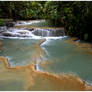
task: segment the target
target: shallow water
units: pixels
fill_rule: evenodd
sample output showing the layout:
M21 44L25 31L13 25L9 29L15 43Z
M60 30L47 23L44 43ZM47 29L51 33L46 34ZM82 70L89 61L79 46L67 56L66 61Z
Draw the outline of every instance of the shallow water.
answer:
M47 53L47 55L45 56L47 60L47 62L46 60L47 64L41 65L41 69L45 71L56 73L68 73L70 72L77 75L83 79L83 80L88 81L91 83L92 83L92 70L91 72L92 68L92 55L89 54L82 50L83 49L78 50L77 46L71 43L67 43L66 40L62 39L58 39L60 40L49 40L48 43L47 43L43 45L42 46Z
M49 39L41 45L42 50L45 51L45 54L39 53L39 51L36 46L37 43L40 42L40 39L36 40L38 39L4 39L3 42L3 49L0 53L0 56L4 56L8 58L11 66L21 66L31 64L40 61L42 62L39 65L40 70L43 71L50 72L58 74L63 73L72 73L79 76L80 77L84 80L89 82L92 83L92 71L91 73L92 67L92 55L89 54L82 50L76 50L77 46L71 43L67 43L64 38L62 40L62 38L60 39ZM39 57L42 56L41 58Z
M32 40L26 39L5 39L1 42L3 42L3 49L0 53L0 56L4 56L8 58L9 60L9 64L10 62L11 66L23 65L27 65L32 63L32 59L31 61L33 55L36 53L38 53L37 48L36 50L35 45L41 40L35 40L37 39Z
M86 85L85 87L84 81L85 81L91 84L92 82L92 71L91 73L92 67L92 55L89 54L84 50L80 48L80 50L77 45L67 42L66 42L69 38L65 36L53 37L55 36L49 37L38 36L33 34L27 30L22 29L21 33L23 33L27 32L31 35L27 37L17 37L1 36L2 44L2 49L0 49L0 56L4 56L5 57L0 57L0 90L55 90L85 90ZM35 70L33 67L32 69L32 64L35 64ZM29 24L29 23L24 22L24 24L30 25ZM10 66L7 64L9 61ZM19 25L23 25L21 24L16 24ZM7 60L6 58L8 58L8 62ZM77 75L78 77L74 76ZM14 31L11 32L14 33ZM18 33L18 28L17 31ZM22 35L24 34L19 34ZM62 75L57 75L60 74ZM5 61L5 65L4 63Z

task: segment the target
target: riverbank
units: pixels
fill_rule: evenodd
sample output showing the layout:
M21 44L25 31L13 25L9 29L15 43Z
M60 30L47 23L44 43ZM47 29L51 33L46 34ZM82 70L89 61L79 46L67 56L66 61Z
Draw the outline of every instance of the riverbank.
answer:
M82 79L77 76L76 76L73 74L60 74L60 75L52 73L40 71L35 70L37 69L37 68L36 64L31 64L23 66L19 66L11 67L7 58L3 57L0 57L0 65L2 73L1 71L0 74L1 75L2 75L4 80L8 79L5 77L5 73L7 77L10 77L9 82L8 80L9 83L14 82L16 76L16 80L18 80L17 82L21 80L24 85L22 85L20 83L20 88L21 86L24 88L21 90L32 90L30 91L35 90L39 91L44 90L59 91L64 90L62 91L67 90L69 91L74 90L82 91L86 90L87 91L92 90L92 86L90 86L83 81ZM41 49L40 45L47 40L44 39L42 40L38 43L35 45L38 50L39 54L38 52L36 55L35 54L33 58L35 58L34 62L35 60L36 62L36 58L37 60L42 57L39 55L45 54L43 53L44 51L45 50ZM22 79L21 77L22 75Z
M92 55L92 43L83 42L78 39L79 38L73 37L68 40L66 40L66 41L76 45L78 49L79 48L85 50L86 52Z
M27 43L30 43L32 42L32 40L35 39L36 35L33 35L34 39L29 39L30 40L26 43L25 43L28 39L26 40L22 43L21 42L22 40L19 41L19 39L22 37L18 37L17 41L14 40L10 41L10 39L5 39L4 46L6 42L7 44L9 45L5 47L6 49L4 54L2 55L9 56L9 54L10 52L10 57L12 58L12 54L13 54L15 59L19 56L19 59L21 55L23 59L18 61L18 63L22 63L22 61L25 57L23 56L27 55L28 50L26 53L24 49L28 48L28 49L30 53L28 54L29 56L29 62L33 62L26 65L24 64L23 66L19 65L16 64L16 62L12 64L15 64L15 66L11 66L9 62L11 61L4 57L0 57L0 68L1 66L0 78L2 82L0 85L0 86L5 85L8 85L2 87L4 88L0 87L4 90L8 88L12 90L18 89L21 90L36 90L40 91L47 90L55 91L68 90L68 91L75 90L83 90L81 91L88 90L92 90L92 86L91 86L86 83L86 79L84 82L84 79L82 77L78 77L76 73L77 72L71 73L67 73L63 71L66 74L63 74L62 72L62 69L65 70L64 69L66 66L68 70L70 66L71 67L75 65L72 63L75 63L78 64L75 59L72 60L71 57L73 54L76 56L75 52L72 53L72 49L74 49L69 44L65 44L62 39L65 36L61 36L62 38L58 40L57 41L55 37L53 37L53 40L49 39L51 40L47 39L52 35L47 35L46 34L47 38L44 38L42 35L40 39L39 37L39 35L37 39L41 40L36 42L32 47L30 45L32 44L28 44L30 46L28 47L27 47ZM57 67L58 64L58 67L62 67L62 68L61 70L61 68L56 69L57 70L59 69L60 71L60 73L59 74L55 73L50 73L49 71L45 72L44 70L40 70L38 69L40 65L48 64L47 65L43 67L51 67L49 64L52 62L52 70L54 70L54 68L58 68ZM40 46L44 43L46 43L47 47L52 48L54 48L51 50L49 49L52 55L54 51L55 56L53 56L49 60L48 57L50 56L50 52L49 54L46 53L46 49L44 49ZM21 30L17 29L17 32L15 29L12 33L15 31L16 33L19 32L22 33L28 33L31 31L25 30ZM47 61L45 61L46 59L41 58L46 54L47 54ZM19 47L20 43L23 45L25 45L23 48ZM37 51L36 53L32 52L32 50L36 50ZM15 56L16 52L22 52L20 53ZM66 65L63 67L63 63L64 63L67 62ZM55 63L53 62L52 61L54 61L53 57L55 57ZM15 48L15 50L19 50L17 51L13 51L12 50ZM56 59L60 59L60 62L56 60ZM86 65L85 62L81 63L85 65L84 66ZM86 76L87 71L86 73L85 71L84 76ZM70 62L70 64L72 66L67 65L69 64L68 62ZM4 82L2 81L7 81L7 84ZM77 66L76 69L79 68L79 66ZM33 53L32 56L29 54ZM12 85L14 85L15 86L13 88ZM47 30L42 30L45 31L49 31ZM73 39L74 41L77 39ZM8 49L10 50L7 51L6 50ZM68 53L68 57L67 59L67 55ZM13 59L11 60L13 63ZM16 87L14 84L16 83ZM25 39L24 35L23 38ZM16 44L18 44L18 47L17 46ZM26 60L23 61L27 62ZM55 47L55 48L52 47L56 46ZM60 64L62 66L59 66ZM83 68L84 67L80 66L81 67ZM31 38L33 37L31 37L32 35L30 37ZM10 37L9 35L8 38ZM59 41L60 43L57 42ZM13 47L10 49L9 48ZM72 62L69 61L74 61ZM90 77L90 72L89 75ZM76 47L78 47L77 45ZM11 53L11 51L13 52ZM7 54L5 53L9 53ZM15 81L16 78L16 82ZM17 42L18 40L18 43ZM50 41L52 42L49 42ZM49 43L51 44L48 44ZM20 50L21 49L23 50ZM71 56L70 55L71 53ZM59 58L60 57L62 58Z
M50 90L48 91L53 90L53 91L57 90L55 91L59 90L57 91L64 90L83 90L81 91L86 90L92 90L92 87L88 85L81 79L73 74L62 74L60 75L47 72L38 71L36 70L37 68L36 64L32 64L23 66L19 66L11 67L7 58L3 57L0 57L0 67L2 67L1 70L3 72L0 72L0 75L2 75L4 80L8 79L4 76L6 74L7 77L10 77L9 82L9 83L14 82L16 76L16 80L18 80L17 82L21 80L24 85L24 87L23 85L24 90L40 90L38 91L45 90ZM45 39L41 40L40 42L35 45L38 50L39 54L38 52L36 55L35 54L33 58L39 60L37 59L41 58L40 54L41 55L45 53L43 49L41 49L40 45L47 40ZM20 83L20 87L22 86ZM23 76L22 77L22 78L19 77ZM36 61L35 59L34 61Z
M0 57L0 61L3 61L1 62L0 63L0 67L2 67L1 70L6 72L4 72L2 75L4 80L5 77L3 76L4 74L5 73L6 73L7 76L9 77L10 76L13 78L12 75L13 74L14 74L17 79L20 80L20 77L20 76L24 76L23 77L21 80L22 81L25 83L26 83L23 88L25 89L23 90L38 90L36 91L40 90L38 91L45 90L50 90L48 91L52 90L55 91L55 90L57 91L64 90L62 91L67 90L69 91L76 90L80 91L87 90L85 91L92 90L92 87L88 85L78 77L72 74L68 74L58 75L46 72L38 71L36 71L35 67L36 66L32 64L27 66L21 66L11 67L9 64L8 59L4 57ZM13 81L16 79L13 79L11 80ZM21 75L19 76L17 76L17 74L19 75ZM10 75L9 75L7 75L8 74L10 73ZM16 71L16 74L13 73L15 73ZM1 72L0 74L1 76ZM45 80L42 80L43 79Z

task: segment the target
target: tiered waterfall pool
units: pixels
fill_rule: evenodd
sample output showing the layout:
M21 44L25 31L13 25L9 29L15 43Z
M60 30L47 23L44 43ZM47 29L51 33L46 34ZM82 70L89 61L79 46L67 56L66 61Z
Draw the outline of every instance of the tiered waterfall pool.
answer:
M4 56L4 57L8 58L8 61L11 67L21 66L23 67L28 65L35 64L36 66L36 70L42 72L49 72L53 74L71 74L75 75L79 77L83 80L91 84L92 82L92 55L91 55L84 50L79 48L74 44L67 42L68 39L70 39L66 36L58 36L56 37L51 35L50 37L48 32L45 36L44 38L41 34L41 36L37 36L33 34L30 33L30 36L26 37L17 37L1 36L1 41L3 45L1 50L0 51L0 56ZM12 82L14 79L20 81L22 77L19 79L15 77L17 70L14 74L7 72L5 76L4 72L6 72L6 70L5 69L2 73L1 68L0 73L0 90L26 90L26 88L24 86L25 83L21 81L19 83L15 82ZM37 87L33 87L33 89L27 89L30 90L41 90L40 86ZM52 90L50 89L46 89L43 87L42 91L43 90ZM9 78L10 76L11 81L10 83ZM44 79L40 79L45 81L47 81ZM27 85L30 84L29 82ZM37 81L36 85L38 83ZM50 86L49 83L48 86ZM1 77L3 76L4 78ZM24 30L23 28L22 30ZM23 70L22 72L24 72ZM7 76L8 74L8 78ZM40 85L40 83L38 84ZM45 86L47 85L43 85ZM58 88L57 90L59 90ZM44 32L44 29L43 30ZM42 41L43 40L45 41ZM18 78L18 75L17 76Z

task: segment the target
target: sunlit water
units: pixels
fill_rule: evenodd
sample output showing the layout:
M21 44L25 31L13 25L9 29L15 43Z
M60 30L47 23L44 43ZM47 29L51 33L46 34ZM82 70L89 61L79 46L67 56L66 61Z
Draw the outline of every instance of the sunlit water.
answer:
M90 83L92 83L92 55L89 54L82 50L83 49L78 50L77 46L71 43L67 43L66 40L69 39L65 36L61 36L57 37L53 36L49 37L51 35L47 34L46 33L47 37L43 37L43 35L39 36L35 35L31 32L28 30L25 31L29 34L26 34L28 36L23 37L25 34L18 34L22 36L15 36L17 37L11 36L1 36L1 39L3 43L3 47L1 51L0 52L0 56L4 56L7 57L11 66L21 66L28 65L34 63L36 63L36 70L41 71L47 72L51 72L57 74L68 73L72 73L78 76L84 80ZM38 46L37 43L39 43L42 39L46 39L46 41L42 43L42 44ZM15 32L15 35L18 31L18 29L17 28L17 32L13 31ZM23 31L19 30L20 31L23 32L24 29L21 30ZM15 24L18 25L23 25L21 24ZM0 88L1 91L3 89L1 88ZM5 89L9 89L9 86L8 88ZM6 86L8 84L7 82ZM44 54L42 53L45 52ZM0 87L2 86L1 84ZM12 90L11 87L10 89ZM25 22L24 24L26 24ZM18 86L19 84L18 85L16 84Z

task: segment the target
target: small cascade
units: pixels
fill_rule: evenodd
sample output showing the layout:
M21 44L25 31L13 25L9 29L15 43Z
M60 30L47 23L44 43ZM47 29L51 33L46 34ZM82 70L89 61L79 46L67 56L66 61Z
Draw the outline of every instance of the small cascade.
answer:
M27 28L29 29L25 28L18 28L12 27L2 26L4 27L0 27L0 38L20 38L18 37L27 38L25 37L30 38L39 39L43 37L49 38L50 36L50 38L53 37L53 38L56 37L61 37L65 36L65 30L62 28L48 28L44 29L40 28ZM46 20L34 20L36 21L32 20L34 21L17 21L19 22L15 23L15 27L17 24L17 26L24 25L30 25L36 23L43 22Z
M0 33L7 31L7 27L6 26L2 26L1 28L0 26Z
M8 28L4 26L5 27L0 28L0 38L1 36L6 37L29 37L33 38L31 37L35 38L46 37L54 37L65 36L65 33L63 29L58 29L60 30L56 29L45 29L35 28L30 31L30 29L25 29L21 28L23 29L12 28Z
M35 29L31 32L35 35L38 36L47 37L51 36L51 32L50 31L45 29L41 29L37 28L38 29Z
M48 37L52 37L61 36L65 36L65 34L64 30L60 29L62 30L52 29L43 29L37 28L33 30L32 33L37 36Z
M40 63L36 63L35 67L37 71L40 71L39 64Z

